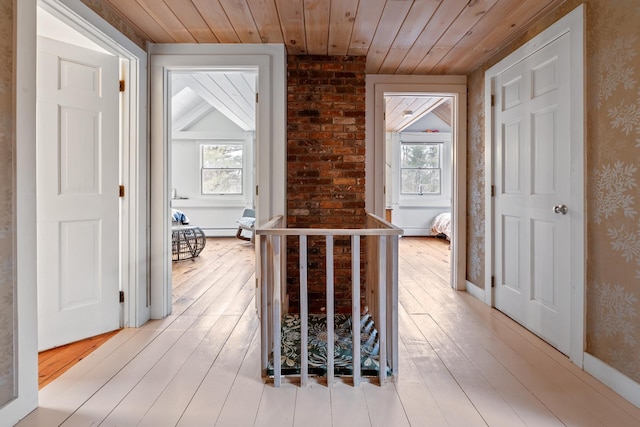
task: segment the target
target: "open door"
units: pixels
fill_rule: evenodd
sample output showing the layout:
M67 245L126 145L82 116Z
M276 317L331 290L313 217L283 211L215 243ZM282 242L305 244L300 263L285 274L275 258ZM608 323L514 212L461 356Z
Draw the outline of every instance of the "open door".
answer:
M43 350L120 328L119 285L119 215L118 182L119 178L118 57L43 38L38 41L37 217L38 244L37 259L38 291L38 348Z

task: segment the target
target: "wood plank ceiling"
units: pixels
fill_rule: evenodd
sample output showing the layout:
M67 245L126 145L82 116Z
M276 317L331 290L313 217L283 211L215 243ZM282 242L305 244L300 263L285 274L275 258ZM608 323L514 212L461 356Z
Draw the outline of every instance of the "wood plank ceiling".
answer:
M285 43L288 54L337 55L367 55L367 72L371 74L467 74L479 67L499 49L525 30L532 22L556 8L563 0L105 0L129 23L147 36L148 40L155 43Z

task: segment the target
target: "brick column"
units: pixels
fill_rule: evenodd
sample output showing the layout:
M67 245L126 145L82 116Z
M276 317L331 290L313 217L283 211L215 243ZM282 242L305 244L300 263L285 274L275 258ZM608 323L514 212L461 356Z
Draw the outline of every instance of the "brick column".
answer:
M289 227L300 228L362 228L365 218L365 56L288 56L288 82L287 209L287 219ZM324 238L313 238L309 244L309 295L311 312L318 312L325 304L325 265ZM339 311L348 311L350 306L351 279L350 242L348 238L335 241L335 276L336 306ZM297 239L289 239L288 286L292 311L296 311L298 304L298 248Z

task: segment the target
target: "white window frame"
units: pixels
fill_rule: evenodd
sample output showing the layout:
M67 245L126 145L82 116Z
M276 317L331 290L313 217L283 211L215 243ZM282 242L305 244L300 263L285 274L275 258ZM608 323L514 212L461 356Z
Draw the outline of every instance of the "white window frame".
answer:
M403 196L414 196L421 197L439 196L442 194L443 186L442 177L443 179L443 143L437 142L417 142L401 141L400 146L400 172L399 176L400 180L400 194ZM417 193L407 193L403 192L403 170L416 170L423 171L421 170L431 171L436 170L438 173L438 192L428 192L424 193L421 191ZM438 148L438 154L437 152L438 162L437 167L408 167L402 165L402 150L403 146L434 146Z
M246 142L234 140L224 141L226 140L206 140L204 141L199 141L199 155L200 177L200 195L207 198L214 197L226 198L239 197L245 197L247 190L248 172L247 174L248 163L247 159L248 155L248 149ZM204 171L209 169L213 170L222 169L224 168L205 168L204 164L204 146L220 146L222 145L235 146L240 146L242 150L242 165L239 169L241 170L241 177L242 183L240 193L204 193Z
M394 206L409 207L450 207L451 203L452 181L446 178L452 175L452 146L451 133L447 132L430 133L420 132L416 133L412 132L404 132L402 133L392 134L391 142L392 146L392 160L394 168L399 172L393 177L393 198L392 202ZM441 143L441 190L440 194L401 194L401 147L403 143Z

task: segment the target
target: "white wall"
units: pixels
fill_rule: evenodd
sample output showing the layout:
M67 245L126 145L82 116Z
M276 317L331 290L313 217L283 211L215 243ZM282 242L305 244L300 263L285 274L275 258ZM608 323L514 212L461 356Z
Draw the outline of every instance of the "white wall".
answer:
M253 207L254 167L254 132L244 132L236 125L217 111L213 111L191 126L185 131L175 133L172 142L171 167L171 188L175 189L177 198L170 201L173 208L183 211L190 220L190 225L196 225L202 229L207 236L235 236L238 226L237 219L241 217L242 212L245 207ZM245 144L245 184L242 195L202 195L200 185L200 144L209 142L218 141L240 142Z
M427 130L436 130L439 132L451 132L451 127L446 123L434 114L427 114L421 118L414 123L404 129L403 128L403 132L423 132Z

